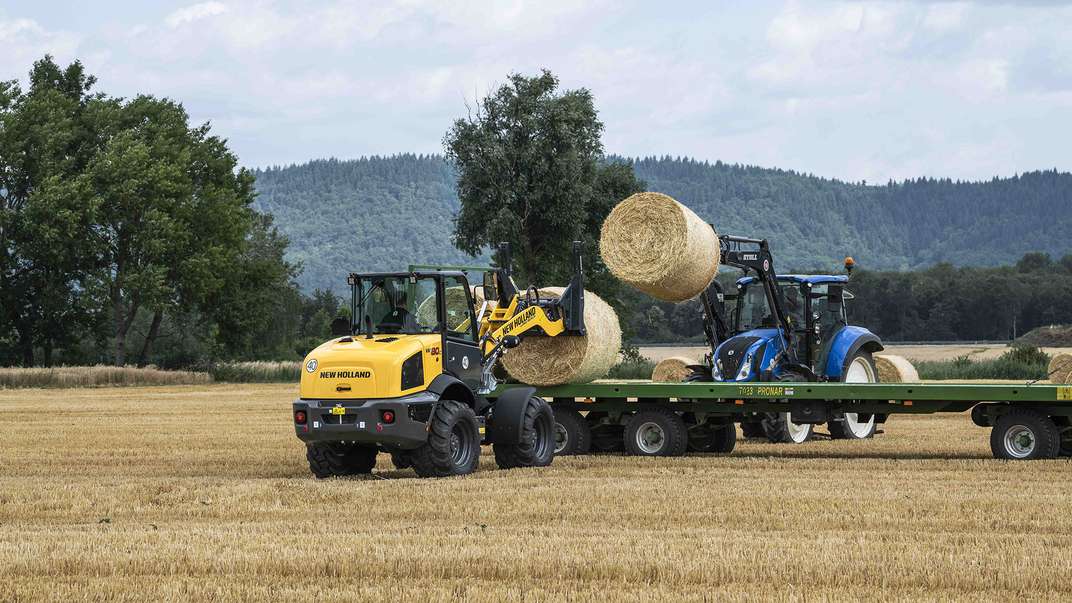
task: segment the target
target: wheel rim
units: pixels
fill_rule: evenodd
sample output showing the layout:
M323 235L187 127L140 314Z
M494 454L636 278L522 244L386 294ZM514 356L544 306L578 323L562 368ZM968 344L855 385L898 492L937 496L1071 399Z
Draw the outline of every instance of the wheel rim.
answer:
M790 413L784 413L784 420L786 424L787 432L793 443L801 443L807 440L811 433L813 426L809 424L794 423L791 419Z
M844 383L875 383L877 380L872 366L864 357L858 356L849 364ZM861 421L858 413L843 413L844 427L856 438L866 438L874 428L875 422L874 414L866 421Z
M660 451L665 444L666 436L664 429L656 423L651 421L641 424L636 433L636 443L639 450L646 454L654 454Z
M1023 425L1015 425L1006 430L1004 438L1004 445L1007 453L1014 458L1027 458L1034 452L1036 445L1035 433L1027 427Z
M557 454L561 452L567 446L569 438L568 432L562 424L556 422L554 426L555 444L554 452Z
M454 426L451 432L450 441L452 460L455 465L462 465L468 460L471 453L472 445L471 438L467 437L465 426L459 423Z

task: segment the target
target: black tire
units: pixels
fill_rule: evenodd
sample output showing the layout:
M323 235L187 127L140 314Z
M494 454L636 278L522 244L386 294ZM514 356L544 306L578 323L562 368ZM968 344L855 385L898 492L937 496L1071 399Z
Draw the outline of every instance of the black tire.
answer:
M409 451L392 451L391 454L392 463L397 470L403 470L413 467Z
M626 451L633 455L644 456L680 456L686 451L688 440L687 428L684 421L676 412L660 407L655 407L637 412L626 425L624 440Z
M375 446L339 443L312 443L307 445L307 458L311 472L318 479L340 476L367 474L375 467L378 451Z
M711 453L729 453L735 448L737 432L734 423L724 424L705 423L698 426L690 426L688 430L688 450L692 452Z
M593 453L618 453L624 451L624 426L619 424L600 424L599 422L608 416L606 412L589 412L586 418L591 435L589 451Z
M429 421L428 439L424 444L407 455L416 473L422 477L443 477L469 474L476 470L479 464L481 436L475 414L471 408L459 402L447 400L442 400L436 404L435 409Z
M569 410L554 410L555 430L555 456L578 455L588 454L591 446L592 434L588 422L577 411Z
M826 423L831 438L836 439L862 440L873 437L877 429L877 422L873 414L841 413L835 419ZM871 352L861 351L856 353L850 361L849 365L859 361L865 364L870 373L868 382L878 382L878 373ZM842 373L842 382L847 382L848 370Z
M1052 459L1057 457L1061 450L1061 432L1051 418L1031 409L1013 409L995 420L990 439L993 456L998 459L1017 460Z
M810 439L813 434L813 426L809 424L796 424L791 421L790 412L767 413L761 424L765 434L769 441L773 443L802 443Z
M492 444L497 465L502 469L508 469L522 467L541 467L550 465L555 455L555 424L554 413L546 400L538 397L531 397L527 403L524 414L520 442L508 444Z
M759 438L766 439L767 435L763 427L762 421L742 421L740 425L743 437L747 439L754 439Z

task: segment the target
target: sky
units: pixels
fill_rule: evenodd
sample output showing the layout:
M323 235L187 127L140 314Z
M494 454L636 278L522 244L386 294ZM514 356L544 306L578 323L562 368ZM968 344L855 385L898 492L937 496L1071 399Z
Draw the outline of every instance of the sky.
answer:
M925 176L977 180L1041 169L1072 170L1072 2L723 2L535 1L313 0L107 1L0 0L0 80L24 79L33 61L48 53L64 64L78 58L99 79L98 90L118 97L146 93L181 101L195 123L210 122L248 168L291 164L324 157L349 158L405 152L442 153L442 138L451 123L514 72L533 75L546 67L558 76L564 89L589 88L604 125L605 151L626 156L667 155L780 168L845 180L875 183Z

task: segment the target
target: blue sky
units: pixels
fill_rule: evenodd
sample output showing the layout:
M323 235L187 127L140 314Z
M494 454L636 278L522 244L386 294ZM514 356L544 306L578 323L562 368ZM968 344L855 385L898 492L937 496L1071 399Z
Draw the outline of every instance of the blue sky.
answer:
M882 182L920 176L984 179L1038 169L1072 170L1072 6L1059 2L898 2L555 2L453 2L332 0L283 2L261 0L61 2L0 2L0 79L23 78L33 60L48 52L64 62L79 58L99 77L99 89L121 97L143 92L181 100L196 122L210 121L249 167L284 164L322 157L442 151L442 137L451 122L512 71L531 74L545 66L560 76L563 86L591 88L605 126L606 151L626 155L677 155L790 169L854 181Z

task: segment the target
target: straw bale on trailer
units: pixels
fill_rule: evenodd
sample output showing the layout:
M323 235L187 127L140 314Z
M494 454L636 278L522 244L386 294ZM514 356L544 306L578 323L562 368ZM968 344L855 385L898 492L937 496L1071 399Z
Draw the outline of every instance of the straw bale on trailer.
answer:
M681 382L691 373L687 366L699 364L697 361L691 358L680 356L672 356L662 360L654 367L651 378L652 382Z
M1053 356L1049 363L1047 371L1051 382L1058 383L1072 383L1072 354L1064 353L1058 353Z
M919 375L912 363L902 356L886 354L875 354L874 358L878 374L879 382L886 383L915 383L920 381Z
M531 334L522 338L521 346L505 352L500 360L501 364L512 377L523 383L539 386L546 386L570 383L585 383L605 376L617 360L621 344L621 330L618 318L613 308L595 294L585 291L584 318L587 335L581 336L566 333L553 337ZM560 297L564 289L560 287L539 288L539 296Z
M686 207L665 194L650 192L636 193L621 202L610 212L601 229L600 252L604 262L614 275L635 288L661 300L675 302L685 301L698 295L710 284L718 271L720 255L719 239L711 226Z

